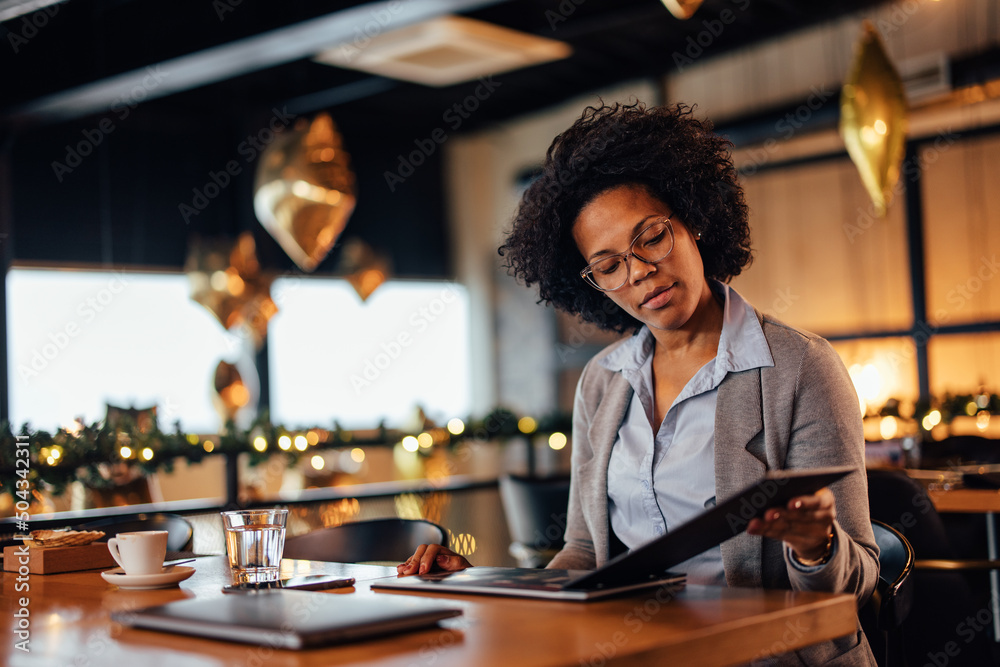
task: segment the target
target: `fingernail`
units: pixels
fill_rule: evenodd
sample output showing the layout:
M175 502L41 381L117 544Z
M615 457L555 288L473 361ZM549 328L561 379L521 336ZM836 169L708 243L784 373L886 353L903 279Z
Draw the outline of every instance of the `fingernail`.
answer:
M421 563L419 570L420 574L426 573L428 569L428 565L425 563Z
M448 559L449 558L445 555L438 555L435 560L439 563L446 563Z
M797 509L801 508L802 506L802 501L797 501L794 503L794 507Z

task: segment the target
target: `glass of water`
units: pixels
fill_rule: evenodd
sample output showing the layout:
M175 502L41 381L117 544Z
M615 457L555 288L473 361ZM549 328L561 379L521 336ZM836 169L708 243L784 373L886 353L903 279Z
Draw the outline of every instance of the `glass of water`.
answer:
M228 557L234 584L254 583L264 583L278 580L285 537L287 513L287 509L258 509L252 510L225 511L221 513L223 519Z

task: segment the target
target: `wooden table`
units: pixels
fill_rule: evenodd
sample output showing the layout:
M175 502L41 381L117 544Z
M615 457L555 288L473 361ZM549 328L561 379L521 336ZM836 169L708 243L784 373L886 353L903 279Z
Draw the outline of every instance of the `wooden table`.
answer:
M13 629L19 596L30 599L30 654L14 648L17 638L8 630L0 648L0 664L16 667L29 665L163 667L305 667L315 665L354 664L419 667L498 666L649 664L667 659L677 665L728 665L853 633L856 628L855 600L850 595L738 589L690 585L670 599L663 593L586 603L557 602L481 596L443 596L462 607L465 615L444 621L441 628L335 647L296 652L127 628L109 620L110 612L145 607L180 599L223 595L219 589L230 577L224 557L208 557L195 561L196 574L171 590L125 591L104 582L98 571L29 576L27 592L16 592L17 574L4 572L2 601L3 627ZM396 575L393 567L285 560L282 564L283 574L330 573L356 577L357 587L318 593L324 595L393 595L369 590L372 580Z
M928 494L937 511L943 513L980 513L984 515L987 535L987 557L991 560L997 559L1000 552L996 524L996 513L1000 511L1000 490L971 488L939 488L933 486L928 488ZM989 573L991 596L992 621L995 641L1000 643L1000 573L995 569L990 569Z

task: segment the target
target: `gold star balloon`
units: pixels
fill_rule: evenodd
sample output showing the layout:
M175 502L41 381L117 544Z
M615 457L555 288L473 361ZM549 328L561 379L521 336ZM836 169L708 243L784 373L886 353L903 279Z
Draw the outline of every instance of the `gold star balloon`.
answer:
M346 225L355 205L355 177L349 166L349 157L342 147L342 140L331 117L323 112L310 122L300 118L293 129L279 134L264 152L257 169L254 200L254 208L259 221L298 266L305 272L312 272L329 252Z
M205 242L198 240L192 243L187 262L186 270L191 286L191 298L207 308L227 330L242 326L249 332L258 349L266 338L268 322L279 310L270 295L271 277L262 275L255 251L255 243L251 232L243 232L234 245L224 242Z
M866 21L860 38L856 45L853 59L840 99L840 131L851 159L855 163L862 181L872 200L878 215L884 215L898 181L905 152L905 140L907 128L907 105L901 78L887 55L877 31L871 23Z
M338 273L343 274L354 289L363 302L379 287L387 280L391 272L391 264L385 255L377 252L361 239L353 238L346 241L343 247L338 267Z
M677 18L682 20L691 18L700 6L703 0L661 0L667 9Z
M242 378L240 373L234 364L224 361L220 361L216 368L213 383L213 402L224 423L234 419L239 410L248 404L250 399L250 393Z

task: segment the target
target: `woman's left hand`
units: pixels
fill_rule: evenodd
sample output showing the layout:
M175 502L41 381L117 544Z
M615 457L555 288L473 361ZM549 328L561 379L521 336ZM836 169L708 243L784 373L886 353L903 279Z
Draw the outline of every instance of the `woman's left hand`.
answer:
M828 488L823 488L812 495L802 496L791 499L785 508L772 508L765 511L763 518L754 518L748 523L747 532L752 535L759 535L783 541L790 546L799 560L815 560L825 556L833 523L836 517L835 497Z

